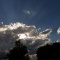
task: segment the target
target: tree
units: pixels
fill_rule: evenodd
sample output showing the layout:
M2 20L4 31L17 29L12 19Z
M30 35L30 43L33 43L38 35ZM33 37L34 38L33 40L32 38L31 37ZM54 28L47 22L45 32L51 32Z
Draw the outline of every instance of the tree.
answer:
M60 41L59 43L57 42L50 45L48 43L46 46L40 47L38 49L36 53L37 55L37 60L43 60L43 59L47 60L51 59L50 60L54 59L58 59L56 60L60 59Z
M11 50L10 50L8 55L7 53L7 58L10 60L29 60L29 57L27 47L24 45L23 44L21 41L22 40L19 40L15 42L15 47Z

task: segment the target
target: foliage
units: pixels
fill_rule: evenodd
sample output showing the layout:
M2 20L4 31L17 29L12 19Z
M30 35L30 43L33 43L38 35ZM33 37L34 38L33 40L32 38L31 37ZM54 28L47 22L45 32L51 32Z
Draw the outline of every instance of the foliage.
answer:
M20 42L21 41L16 41L16 43L15 47L11 50L10 50L8 55L7 53L7 58L10 60L29 60L29 57L27 47Z
M56 42L57 43L49 44L51 45L48 44L42 47L39 47L36 53L37 55L37 60L43 60L43 59L47 60L52 59L50 60L54 59L58 59L56 60L60 59L60 43Z

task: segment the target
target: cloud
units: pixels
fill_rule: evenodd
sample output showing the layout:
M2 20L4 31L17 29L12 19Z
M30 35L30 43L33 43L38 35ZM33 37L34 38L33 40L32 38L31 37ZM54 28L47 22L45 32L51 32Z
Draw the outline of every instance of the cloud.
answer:
M31 54L33 55L28 55L30 56L30 60L37 60L36 54Z
M12 23L8 25L6 25L2 24L0 27L0 51L6 51L14 47L14 44L17 39L24 39L22 40L23 44L25 44L28 48L28 49L31 54L35 54L35 53L38 48L39 47L51 42L51 39L49 38L48 37L52 31L52 29L47 29L41 32L38 32L38 28L37 30L36 28L33 24L32 26L21 23L17 22L16 23Z
M26 14L30 14L29 15L32 13L28 10L24 10L22 11Z
M60 26L57 31L58 34L60 34Z
M30 17L28 18L30 19L35 16L38 12L37 10L23 10L22 12Z

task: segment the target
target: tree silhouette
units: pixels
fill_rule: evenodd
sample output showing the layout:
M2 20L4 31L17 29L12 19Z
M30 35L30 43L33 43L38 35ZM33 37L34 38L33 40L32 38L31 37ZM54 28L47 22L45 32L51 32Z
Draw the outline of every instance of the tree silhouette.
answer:
M58 42L54 43L49 45L50 44L45 45L47 46L39 47L36 53L37 55L37 60L43 60L43 59L47 60L51 59L50 60L54 59L58 59L56 60L60 59L60 42Z
M7 58L10 60L29 60L29 57L27 48L24 44L23 46L23 43L19 40L15 42L15 47L9 51L9 54L7 54Z

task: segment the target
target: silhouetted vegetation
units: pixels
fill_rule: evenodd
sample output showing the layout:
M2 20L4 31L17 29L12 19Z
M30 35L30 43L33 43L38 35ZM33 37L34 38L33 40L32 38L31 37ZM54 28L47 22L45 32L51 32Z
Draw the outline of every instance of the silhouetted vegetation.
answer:
M27 48L24 44L23 46L23 43L19 40L15 42L15 47L9 51L9 54L7 54L7 58L10 60L29 60L29 57Z
M49 44L48 44L42 47L39 47L36 53L37 55L37 60L44 60L42 59L46 60L50 60L49 59L51 60L54 59L58 59L56 60L60 59L60 43L56 42L57 43Z
M57 43L48 44L44 46L38 48L36 52L37 56L37 60L43 60L43 59L47 60L51 59L50 60L54 59L58 59L56 60L60 59L60 42L55 42ZM8 53L6 58L8 58L8 60L30 60L27 48L24 44L23 46L23 43L19 40L15 42L15 47L8 52L10 53Z

